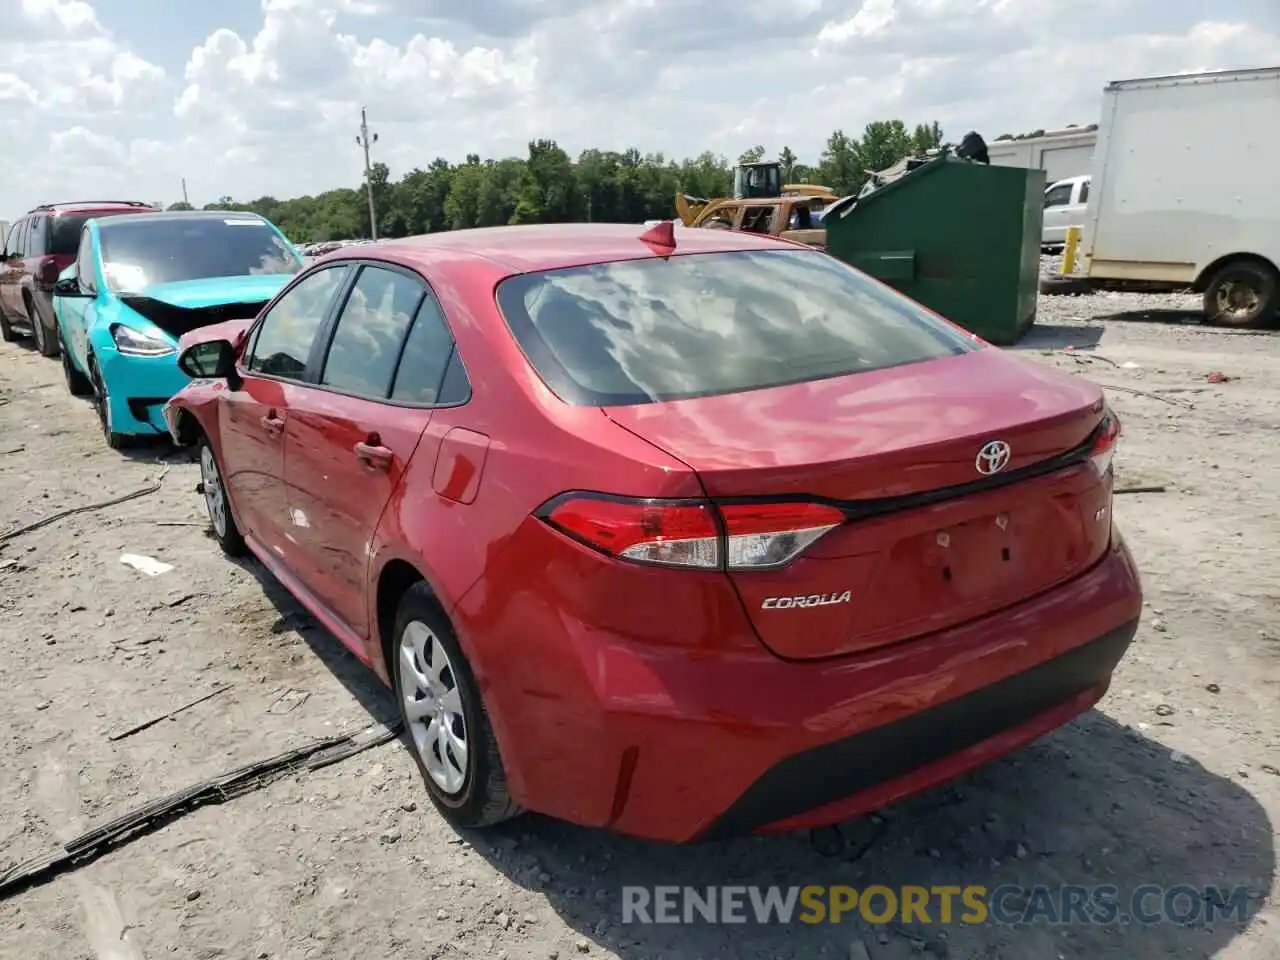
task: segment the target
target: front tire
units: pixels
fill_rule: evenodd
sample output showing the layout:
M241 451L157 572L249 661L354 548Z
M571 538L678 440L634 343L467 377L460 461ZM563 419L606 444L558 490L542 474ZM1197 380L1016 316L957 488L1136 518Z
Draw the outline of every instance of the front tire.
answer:
M75 368L65 344L61 344L60 353L65 385L68 391L72 396L81 398L93 396L94 392L93 385L85 375Z
M1268 264L1256 261L1241 260L1224 265L1211 279L1204 293L1204 311L1207 324L1243 329L1264 329L1274 324L1280 311L1280 275Z
M220 467L211 445L206 437L201 439L199 446L199 459L201 470L201 491L204 496L213 534L224 554L230 557L241 557L246 551L245 542L232 514Z
M488 827L518 815L521 810L510 796L506 774L483 700L472 672L450 624L425 583L419 582L409 589L399 604L393 635L391 674L409 747L435 806L447 821L460 828Z
M90 374L90 381L93 388L93 400L105 441L112 450L121 450L129 446L131 439L129 435L113 431L111 423L109 393L94 358L90 354L88 362Z

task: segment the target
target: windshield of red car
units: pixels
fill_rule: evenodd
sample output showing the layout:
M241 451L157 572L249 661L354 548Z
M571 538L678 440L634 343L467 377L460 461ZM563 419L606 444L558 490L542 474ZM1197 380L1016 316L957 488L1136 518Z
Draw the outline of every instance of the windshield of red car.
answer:
M302 260L274 228L261 219L234 216L177 218L149 215L115 218L99 226L101 257L108 285L117 292L137 291L154 284L220 277L232 277L259 274L293 274L301 268Z
M520 275L500 283L496 298L513 334L542 380L565 402L595 406L625 405L715 395L828 378L935 359L979 348L982 344L933 316L914 302L831 257L804 249L686 255L625 261Z

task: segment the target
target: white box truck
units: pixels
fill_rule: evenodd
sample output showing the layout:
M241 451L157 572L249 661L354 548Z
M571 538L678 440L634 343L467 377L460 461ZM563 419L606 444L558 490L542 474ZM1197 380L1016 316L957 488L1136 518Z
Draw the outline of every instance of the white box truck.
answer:
M1280 67L1119 81L1105 87L1081 246L1081 271L1091 281L1137 281L1161 287L1190 289L1203 294L1207 321L1223 325L1258 328L1275 324L1280 307L1280 154Z

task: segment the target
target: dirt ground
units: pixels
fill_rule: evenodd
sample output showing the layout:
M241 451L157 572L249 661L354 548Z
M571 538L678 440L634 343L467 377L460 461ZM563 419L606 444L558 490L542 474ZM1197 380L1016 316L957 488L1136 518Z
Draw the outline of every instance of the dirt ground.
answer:
M1117 517L1142 567L1148 606L1139 636L1100 707L1056 734L952 784L847 827L845 854L823 857L803 834L681 848L648 845L529 816L484 835L457 836L431 809L405 749L396 742L184 817L81 868L0 902L0 957L25 960L424 958L845 958L1227 958L1280 958L1275 825L1280 809L1280 336L1204 330L1186 310L1193 299L1123 295L1043 299L1038 326L1019 349L1024 355L1112 386L1111 398L1126 427L1118 462L1121 485L1163 485L1164 492L1118 496ZM392 718L393 704L375 680L253 563L230 564L206 536L195 465L161 446L123 455L105 448L88 405L66 394L57 364L20 345L0 344L0 534L59 511L161 483L160 491L0 542L0 868L42 853L148 799L314 738ZM620 887L663 884L902 884L1248 886L1250 918L1246 923L1003 927L996 925L645 926L621 923ZM231 688L175 717L118 740L111 735L229 683ZM121 563L123 552L155 557L173 568L153 577Z

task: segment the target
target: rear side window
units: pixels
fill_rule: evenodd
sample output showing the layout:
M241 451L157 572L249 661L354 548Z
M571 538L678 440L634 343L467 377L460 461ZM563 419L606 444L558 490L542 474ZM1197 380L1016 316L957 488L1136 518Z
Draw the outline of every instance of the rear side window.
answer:
M26 250L26 238L28 234L28 229L29 219L24 219L19 221L11 233L8 251L9 255L23 258L27 255Z
M834 377L941 358L979 348L979 344L909 300L833 258L813 251L789 250L688 255L619 262L515 276L499 285L498 302L512 332L543 381L565 402L595 406L624 405L723 394Z
M429 296L422 302L405 346L393 388L392 399L401 402L426 405L457 402L463 398L457 390L446 393L442 388L444 377L455 349L453 340L437 301Z
M83 226L90 217L90 214L60 214L49 218L50 226L46 253L54 255L74 255L77 251ZM109 216L105 213L92 215L98 217Z
M383 399L389 395L402 344L425 293L425 287L422 282L400 272L373 267L364 267L352 288L337 322L321 377L320 383L361 396Z
M301 279L272 306L255 331L247 368L253 372L290 379L302 379L305 375L313 345L335 297L349 273L347 266L335 266L322 269Z
M50 217L37 217L29 221L26 242L26 256L33 258L43 256L47 253Z

